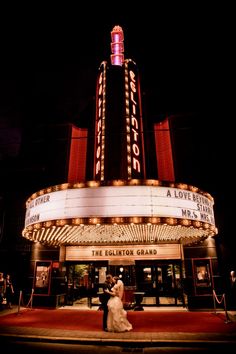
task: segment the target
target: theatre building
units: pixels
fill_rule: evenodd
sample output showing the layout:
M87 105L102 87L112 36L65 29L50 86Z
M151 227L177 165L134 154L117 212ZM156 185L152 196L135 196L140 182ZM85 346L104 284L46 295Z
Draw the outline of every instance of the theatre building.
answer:
M65 303L71 305L87 297L91 306L97 303L101 289L107 273L119 276L125 283L125 304L131 308L137 299L145 306L188 306L192 308L213 307L212 291L219 286L220 280L215 242L217 231L214 218L214 201L211 195L195 186L175 180L175 163L173 157L173 138L171 132L171 120L167 118L153 126L152 135L144 133L139 76L136 63L132 60L124 58L124 41L122 28L116 25L111 32L111 53L110 60L101 63L98 73L96 91L96 107L93 128L70 127L69 153L65 161L59 161L66 168L67 176L64 183L52 185L37 191L29 197L26 203L25 225L22 236L33 242L29 280L29 285L33 290L35 304L46 306L58 306ZM152 164L150 164L150 151L152 156ZM149 149L152 141L154 149Z

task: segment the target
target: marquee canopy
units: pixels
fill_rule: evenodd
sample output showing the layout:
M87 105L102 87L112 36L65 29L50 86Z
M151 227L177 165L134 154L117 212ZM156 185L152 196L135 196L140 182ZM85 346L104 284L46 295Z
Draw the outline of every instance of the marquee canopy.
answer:
M104 245L139 244L154 244L162 242L179 242L183 244L191 243L217 234L217 229L215 225L213 206L214 202L211 195L187 184L164 183L158 180L114 180L106 182L91 181L73 184L67 183L50 187L36 192L27 200L26 209L25 225L22 235L29 240L53 246L70 245Z

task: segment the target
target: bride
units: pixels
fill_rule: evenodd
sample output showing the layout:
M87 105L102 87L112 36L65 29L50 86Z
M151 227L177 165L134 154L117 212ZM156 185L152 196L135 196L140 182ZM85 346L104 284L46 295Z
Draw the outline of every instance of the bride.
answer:
M107 326L109 332L122 332L129 331L132 329L132 325L130 323L127 318L127 312L124 310L122 300L124 290L124 286L122 281L117 277L114 277L114 280L115 284L112 288L111 291L107 290L105 291L111 295L111 296L107 303L108 307L108 311Z

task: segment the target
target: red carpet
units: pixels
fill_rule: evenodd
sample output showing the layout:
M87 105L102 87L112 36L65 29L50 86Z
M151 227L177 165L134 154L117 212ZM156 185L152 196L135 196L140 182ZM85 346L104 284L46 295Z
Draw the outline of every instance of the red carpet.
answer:
M128 311L128 320L132 323L134 332L188 332L229 333L236 332L236 322L225 323L225 317L224 313L218 314L211 312L190 312L154 311L144 311L138 312ZM46 309L23 310L20 314L10 314L0 317L0 332L2 327L9 326L15 326L63 329L70 330L93 331L102 331L102 321L103 311L86 310Z

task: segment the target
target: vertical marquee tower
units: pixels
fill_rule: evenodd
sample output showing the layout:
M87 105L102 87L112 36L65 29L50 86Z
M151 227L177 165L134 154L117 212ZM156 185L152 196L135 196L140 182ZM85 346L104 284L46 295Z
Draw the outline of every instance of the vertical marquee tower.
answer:
M103 180L123 179L127 180L132 179L144 179L146 176L145 169L141 103L139 75L135 62L130 59L124 59L124 37L122 28L116 25L111 32L111 65L106 62L102 62L100 67L97 81L96 104L95 148L94 165L94 180L105 181Z

